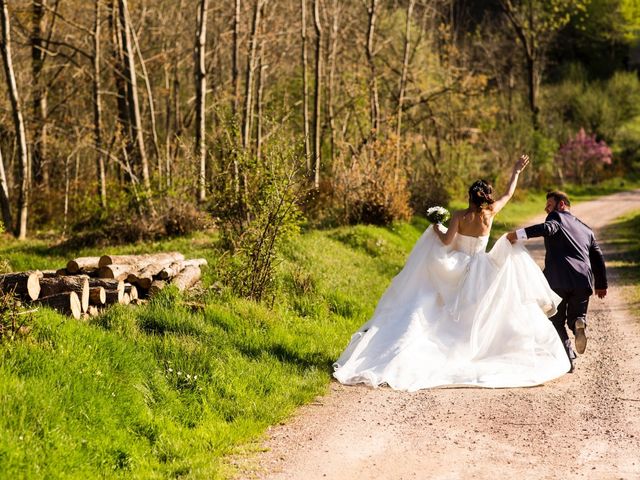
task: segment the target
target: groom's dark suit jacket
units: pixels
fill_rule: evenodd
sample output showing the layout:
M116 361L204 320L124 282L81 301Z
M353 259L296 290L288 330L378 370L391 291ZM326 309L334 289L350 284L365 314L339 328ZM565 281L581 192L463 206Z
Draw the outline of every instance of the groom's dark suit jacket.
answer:
M594 289L607 289L607 282L605 264L602 252L591 229L570 213L553 211L549 214L544 223L525 228L526 236L530 238L543 236L546 250L544 274L553 290L589 290L592 294Z

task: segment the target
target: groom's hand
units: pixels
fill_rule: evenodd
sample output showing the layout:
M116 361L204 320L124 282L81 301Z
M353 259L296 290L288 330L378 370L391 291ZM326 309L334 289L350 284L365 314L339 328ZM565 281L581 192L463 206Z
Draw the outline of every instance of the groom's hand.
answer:
M607 289L595 289L595 294L601 299L602 299L606 296L607 292Z
M507 239L509 240L511 244L514 244L517 240L517 236L516 232L509 232L507 235Z

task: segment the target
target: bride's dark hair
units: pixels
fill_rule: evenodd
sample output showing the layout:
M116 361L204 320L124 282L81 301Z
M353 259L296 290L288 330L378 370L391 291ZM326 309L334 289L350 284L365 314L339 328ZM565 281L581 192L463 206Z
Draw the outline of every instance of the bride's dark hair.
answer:
M477 180L470 186L469 191L469 197L472 203L479 209L486 208L495 202L493 198L493 187L489 183L484 180Z

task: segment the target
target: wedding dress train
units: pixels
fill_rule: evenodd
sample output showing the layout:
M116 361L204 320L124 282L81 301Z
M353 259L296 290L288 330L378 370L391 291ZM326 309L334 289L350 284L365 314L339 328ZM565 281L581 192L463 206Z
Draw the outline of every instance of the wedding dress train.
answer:
M561 376L569 370L570 364L559 336L547 317L553 315L561 299L550 288L540 269L522 244L512 245L503 235L489 252L485 252L489 236L473 237L457 234L450 246L444 246L430 226L419 239L402 271L396 276L380 300L371 319L353 335L348 346L334 365L334 377L344 384L364 383L373 386L387 384L394 389L413 391L420 389L448 385L472 385L484 387L520 387L537 385Z

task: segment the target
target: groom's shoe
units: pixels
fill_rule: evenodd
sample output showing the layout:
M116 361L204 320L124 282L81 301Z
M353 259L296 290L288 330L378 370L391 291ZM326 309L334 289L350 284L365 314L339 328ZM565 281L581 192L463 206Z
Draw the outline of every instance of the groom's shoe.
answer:
M575 346L577 353L582 354L585 352L587 343L587 337L585 331L585 324L583 320L577 320L575 324Z

